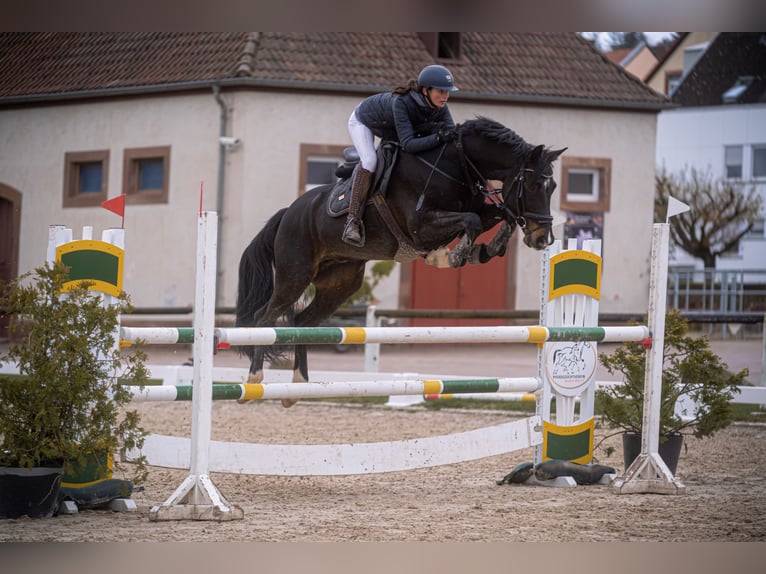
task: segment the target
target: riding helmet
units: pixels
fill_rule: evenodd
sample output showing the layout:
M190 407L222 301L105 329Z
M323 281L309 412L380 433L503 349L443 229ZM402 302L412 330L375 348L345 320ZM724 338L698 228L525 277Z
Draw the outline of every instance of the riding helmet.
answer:
M446 67L439 65L429 65L422 69L417 80L419 85L428 88L435 88L447 91L458 91L458 89L454 84L454 80L452 75Z

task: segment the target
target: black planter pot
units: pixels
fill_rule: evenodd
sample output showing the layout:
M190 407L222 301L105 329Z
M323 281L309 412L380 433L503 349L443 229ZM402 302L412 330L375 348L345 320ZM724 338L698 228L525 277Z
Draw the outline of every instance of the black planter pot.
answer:
M659 454L672 474L675 475L683 443L683 434L664 435L667 440L663 441L661 436L658 448ZM622 434L623 450L623 457L626 470L641 452L641 434L627 433Z
M58 505L59 493L63 476L63 467L16 468L0 466L0 519L14 519L25 515L31 518L49 518L56 512Z

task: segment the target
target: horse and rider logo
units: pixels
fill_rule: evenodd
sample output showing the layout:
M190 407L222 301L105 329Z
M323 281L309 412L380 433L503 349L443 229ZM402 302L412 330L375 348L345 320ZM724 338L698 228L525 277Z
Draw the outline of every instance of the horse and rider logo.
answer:
M546 344L546 372L550 382L554 389L562 395L573 396L580 394L590 381L595 371L597 355L595 345L590 342L584 341L580 342L559 342Z

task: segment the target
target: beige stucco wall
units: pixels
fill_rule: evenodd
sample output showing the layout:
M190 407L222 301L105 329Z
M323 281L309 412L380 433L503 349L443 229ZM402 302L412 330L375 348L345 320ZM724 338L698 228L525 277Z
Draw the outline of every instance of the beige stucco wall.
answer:
M93 225L97 236L103 228L121 224L118 217L99 207L62 210L64 152L110 149L109 198L122 194L122 156L124 148L171 145L170 204L128 206L125 222L126 238L125 288L137 307L190 307L194 300L195 238L200 186L204 186L204 210L217 209L219 108L211 92L194 95L125 99L0 111L0 180L23 193L20 272L31 269L44 261L49 224L62 224L72 227L79 238L81 226ZM558 148L568 146L567 154L612 159L611 211L605 217L604 269L602 311L639 312L646 310L652 205L656 118L655 114L454 102L450 105L457 122L484 114L518 131L528 142ZM235 302L238 260L243 249L270 216L297 196L299 183L299 151L301 143L349 145L346 121L359 96L240 91L222 92L231 114L229 133L243 142L226 153L225 192L220 220L222 231L219 304L230 307ZM517 309L537 309L541 256L518 243ZM377 290L383 308L397 307L398 267L391 279ZM559 194L554 194L554 207L558 208ZM554 172L560 180L560 164ZM561 237L562 225L554 231Z
M96 239L104 228L121 226L120 218L99 207L62 209L64 165L64 152L109 149L108 194L110 198L122 194L123 154L125 148L171 145L170 202L166 205L129 205L126 210L125 227L126 256L124 286L136 306L184 306L193 304L195 257L196 214L199 204L200 181L204 181L206 207L214 209L217 157L218 107L211 97L178 96L174 98L151 98L39 107L31 109L0 112L0 132L4 134L0 157L0 180L22 192L22 209L19 272L24 273L45 261L49 224L61 224L72 228L75 238L80 238L82 226L93 226Z
M642 80L651 72L656 65L658 61L657 59L648 47L644 45L644 46L625 68L626 70Z

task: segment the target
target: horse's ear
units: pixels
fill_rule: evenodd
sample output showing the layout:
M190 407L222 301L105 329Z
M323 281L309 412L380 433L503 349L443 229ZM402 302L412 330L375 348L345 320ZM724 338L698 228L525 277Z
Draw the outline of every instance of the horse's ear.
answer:
M551 151L550 154L550 162L552 162L556 160L562 154L569 148L567 147L566 147L559 150Z
M530 157L532 163L535 164L539 162L541 158L544 151L544 145L537 145L533 150Z

